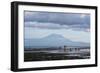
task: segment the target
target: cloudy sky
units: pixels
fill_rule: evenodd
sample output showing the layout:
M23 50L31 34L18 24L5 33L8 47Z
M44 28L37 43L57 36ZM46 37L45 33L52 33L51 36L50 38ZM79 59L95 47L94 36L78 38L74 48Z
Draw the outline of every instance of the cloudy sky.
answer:
M69 39L73 41L86 42L90 42L90 15L88 14L84 14L80 13L82 14L76 13L78 14L74 13L65 13L49 12L44 12L28 11L24 11L24 19L25 35L25 39L40 38L42 38L52 34L59 34L66 38L67 39Z

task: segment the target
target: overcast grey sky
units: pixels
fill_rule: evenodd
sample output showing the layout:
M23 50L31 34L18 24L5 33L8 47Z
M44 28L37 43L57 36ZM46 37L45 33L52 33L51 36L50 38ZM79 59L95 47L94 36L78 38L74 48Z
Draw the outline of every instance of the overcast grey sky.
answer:
M29 11L25 11L24 14L25 31L25 37L26 39L31 38L41 38L47 36L51 34L59 34L66 38L74 41L89 42L90 42L90 16L89 14L69 13L64 13L48 12L39 12Z

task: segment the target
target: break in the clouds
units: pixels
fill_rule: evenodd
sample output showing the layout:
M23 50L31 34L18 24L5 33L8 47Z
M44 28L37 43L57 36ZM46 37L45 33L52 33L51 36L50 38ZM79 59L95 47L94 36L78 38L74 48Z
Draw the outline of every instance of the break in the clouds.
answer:
M62 28L66 29L81 30L85 31L89 31L90 27L90 14L76 13L78 14L74 13L64 13L50 12L37 12L25 11L24 16L25 23L25 27L34 27L38 28L53 29L62 29Z

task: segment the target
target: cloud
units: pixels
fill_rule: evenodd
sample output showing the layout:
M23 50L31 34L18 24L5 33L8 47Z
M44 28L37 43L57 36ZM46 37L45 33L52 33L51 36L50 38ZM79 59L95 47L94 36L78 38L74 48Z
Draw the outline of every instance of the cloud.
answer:
M24 15L25 26L30 27L44 28L47 29L63 29L61 28L67 29L80 30L84 31L85 30L90 29L90 14L80 13L64 13L50 12L42 12L30 11L26 11L25 10Z
M78 31L80 30L83 31L89 31L89 27L85 26L86 25L88 24L84 24L84 26L83 28L80 24L72 25L68 26L67 24L62 24L64 25L60 24L52 23L42 22L38 22L34 21L36 22L25 22L25 27L35 28L46 29L70 29Z
M41 22L43 23L37 22L25 22L25 27L37 28L41 28L42 30L42 28L49 29L62 29L63 28L67 29L70 28L66 25L57 24L53 23L45 23Z
M25 11L24 16L25 14L25 21L32 21L45 22L59 23L62 24L67 24L71 25L76 24L90 24L90 15L88 14L82 14L78 13L80 14L76 13L78 14L74 13L64 13L50 12L33 12Z

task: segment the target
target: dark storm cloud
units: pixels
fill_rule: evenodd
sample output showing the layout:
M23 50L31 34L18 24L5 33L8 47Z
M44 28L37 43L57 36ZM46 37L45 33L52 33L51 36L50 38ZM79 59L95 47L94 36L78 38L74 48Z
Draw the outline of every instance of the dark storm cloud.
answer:
M59 27L63 28L61 27L66 28L64 27L69 28L67 27L74 29L78 29L76 28L81 29L81 28L84 29L89 29L90 27L90 15L88 14L82 14L76 13L78 14L72 13L61 13L47 12L33 12L25 11L24 18L26 25L27 26L33 25L31 26L38 25L36 26L41 27L39 25L43 26L43 24L45 28L45 24L47 27L48 28L53 28L54 25L54 28L61 28ZM29 24L26 23L29 22L33 22L33 23ZM35 22L40 23L38 24L34 24L34 21ZM47 23L47 26L46 24L43 23Z

